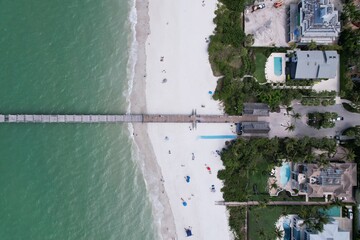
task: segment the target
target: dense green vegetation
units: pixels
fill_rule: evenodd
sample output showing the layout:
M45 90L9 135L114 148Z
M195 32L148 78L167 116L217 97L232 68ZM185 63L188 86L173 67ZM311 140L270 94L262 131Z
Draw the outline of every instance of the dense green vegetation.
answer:
M219 4L215 13L216 15L214 22L216 26L215 30L216 34L211 36L208 50L211 64L214 74L218 76L224 75L224 73L231 72L236 77L242 76L245 74L249 74L255 71L254 65L251 64L252 60L247 48L243 45L247 44L251 45L252 41L252 36L246 36L242 28L243 23L242 21L243 1L223 0L223 4Z
M320 139L306 137L301 139L285 138L286 139L274 138L270 139L264 138L238 139L230 144L227 148L222 151L221 156L225 169L218 172L218 177L225 182L222 190L225 201L242 201L257 200L265 203L270 200L302 200L304 199L288 196L286 192L282 192L278 197L270 197L268 190L267 181L270 175L271 170L273 167L281 164L283 159L295 162L311 162L328 161L326 156L323 158L315 156L312 150L313 148L320 149L327 151L329 156L335 152L336 144L334 140L326 138ZM237 225L240 221L241 216L230 216L230 225L237 236L241 236L241 225ZM230 210L230 215L233 213ZM272 232L274 225L272 225ZM252 207L255 209L258 207Z
M333 105L336 103L335 98L337 93L335 92L337 91L323 91L319 92L313 91L309 91L307 96L302 98L301 103L302 105L309 106L320 106L320 105L324 106Z
M234 78L230 73L222 78L218 81L217 91L215 91L214 98L224 101L225 112L229 114L242 114L243 102L263 102L268 104L274 110L280 105L290 105L291 101L296 98L301 98L302 94L303 94L309 90L276 90L272 89L270 85L266 84L265 85L261 85L257 82L251 78L246 78L242 79Z
M358 105L360 104L360 83L352 81L352 77L360 77L360 58L358 57L360 53L360 44L358 44L360 41L360 30L352 27L355 25L358 27L360 26L360 12L353 3L348 3L344 5L342 17L344 23L344 27L339 39L339 43L342 47L340 60L341 74L340 72L341 88L341 96L346 98Z
M343 134L350 137L354 137L354 142L353 140L354 147L360 147L360 127L358 126L350 128L343 132Z
M235 230L236 228L236 231L233 231L236 236L237 234L237 240L241 240L245 239L244 233L245 234L246 234L245 231L244 227L245 227L246 212L246 208L242 207L230 207L232 208L228 208L229 212L229 222L230 228Z
M308 120L307 124L312 127L317 129L326 128L333 128L335 125L335 121L338 116L339 115L335 112L326 112L322 113L318 112L314 112L312 113L308 113Z

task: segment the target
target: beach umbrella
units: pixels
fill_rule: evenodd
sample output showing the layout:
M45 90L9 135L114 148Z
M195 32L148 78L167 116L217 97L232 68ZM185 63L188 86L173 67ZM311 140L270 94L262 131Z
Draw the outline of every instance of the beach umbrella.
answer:
M182 202L183 206L187 206L187 202L185 201Z

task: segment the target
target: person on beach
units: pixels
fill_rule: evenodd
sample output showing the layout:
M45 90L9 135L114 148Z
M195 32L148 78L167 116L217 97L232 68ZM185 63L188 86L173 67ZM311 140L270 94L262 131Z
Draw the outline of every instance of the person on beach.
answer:
M211 173L211 169L206 163L205 166L208 171L210 175Z
M192 160L195 160L195 155L196 154L192 153Z

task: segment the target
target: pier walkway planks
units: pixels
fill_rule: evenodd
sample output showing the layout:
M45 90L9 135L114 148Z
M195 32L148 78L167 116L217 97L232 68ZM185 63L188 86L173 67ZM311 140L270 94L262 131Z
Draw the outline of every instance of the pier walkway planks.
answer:
M258 121L258 116L240 116L218 115L187 115L175 114L171 115L163 114L135 114L113 115L51 115L29 114L19 114L15 115L0 115L0 123L131 123L200 123L235 123L243 121Z

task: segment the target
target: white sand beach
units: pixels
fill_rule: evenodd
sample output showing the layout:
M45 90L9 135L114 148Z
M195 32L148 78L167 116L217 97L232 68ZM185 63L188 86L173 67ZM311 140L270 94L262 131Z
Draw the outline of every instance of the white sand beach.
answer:
M220 190L222 186L221 181L217 179L217 171L223 167L220 158L216 152L224 146L226 139L201 139L200 136L219 135L234 135L235 127L228 124L198 124L197 129L191 129L191 124L172 124L134 124L134 138L140 150L140 157L151 200L155 207L155 218L158 222L163 239L231 239L226 208L222 206L215 205L215 201L223 200ZM213 20L216 4L215 0L184 0L180 1L170 0L153 0L149 3L138 0L136 4L138 17L137 31L138 51L138 58L131 102L131 113L176 114L191 114L192 110L196 108L198 114L223 114L219 103L213 100L209 91L215 91L217 78L213 76L208 59L206 39L211 35L214 28ZM187 238L184 229L191 226L193 235ZM216 192L211 192L211 185L215 186ZM190 176L190 182L185 181L185 176ZM211 168L211 175L207 169L207 166ZM187 206L183 206L182 201L186 201Z

